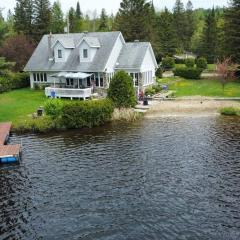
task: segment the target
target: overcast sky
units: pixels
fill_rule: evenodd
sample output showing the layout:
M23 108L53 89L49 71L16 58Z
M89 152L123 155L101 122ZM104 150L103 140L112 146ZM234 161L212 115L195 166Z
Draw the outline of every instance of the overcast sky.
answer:
M121 0L79 0L81 7L82 11L85 13L89 10L93 11L95 8L99 14L102 8L105 8L109 14L112 13L116 13L120 5ZM228 1L229 0L192 0L192 2L195 8L210 8L214 5L215 6L226 6ZM163 9L165 6L172 10L174 4L176 0L154 0L155 7L158 9ZM8 9L9 9L13 10L15 5L15 0L0 0L0 8L4 9L3 12L4 16L6 16ZM78 0L60 0L62 7L63 11L66 12L71 6L75 7ZM185 3L189 0L181 0ZM53 3L55 1L53 0L49 0Z

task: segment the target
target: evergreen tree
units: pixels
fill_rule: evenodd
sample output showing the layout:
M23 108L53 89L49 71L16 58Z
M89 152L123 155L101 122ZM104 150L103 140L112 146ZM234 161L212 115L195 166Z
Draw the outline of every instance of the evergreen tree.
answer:
M207 58L208 62L210 63L214 63L216 59L217 41L217 25L215 13L215 9L213 8L206 18L205 26L204 27L201 45L201 50L200 54L206 58Z
M152 12L151 11L151 4L150 4L144 0L123 0L120 4L120 8L117 14L114 26L114 29L122 32L127 42L128 41L133 41L137 39L140 40L149 40L149 35L148 37L149 30L151 27L149 21L150 16Z
M81 11L80 4L81 3L77 2L76 13L76 17L77 19L81 19L82 17L82 12Z
M75 8L71 7L68 14L69 28L70 33L74 33L75 31L75 30L76 14L74 9Z
M2 15L2 11L0 8L0 47L3 40L4 40L8 31L7 25L5 21L4 20L3 16Z
M175 54L176 53L177 45L177 38L175 30L173 24L174 26L174 21L173 16L171 12L170 13L166 7L163 13L162 11L157 17L157 21L158 29L157 28L159 42L160 48L160 52L162 56L167 56L167 55L171 56Z
M226 53L227 55L232 57L232 60L238 63L240 63L240 21L239 23L240 15L240 0L231 0L229 8L226 10L225 15L225 34L226 42L225 40Z
M14 28L17 33L23 33L27 35L32 35L33 29L33 1L31 0L16 0L16 4L14 18Z
M51 20L51 11L50 4L49 0L35 0L34 3L34 31L34 39L38 41L40 40L43 35L48 33L50 32Z
M64 31L64 27L65 25L63 13L61 9L61 5L59 0L58 0L54 2L52 9L52 10L51 27L52 28L50 28L53 33L63 33Z
M174 26L178 39L177 37L177 42L179 50L182 51L186 50L188 47L187 28L187 20L183 3L182 4L181 0L176 0L176 2L173 10L174 22Z
M108 23L108 17L106 13L106 10L103 8L101 12L100 19L100 21L98 31L104 31L102 32L107 31L109 30Z
M195 23L193 8L193 5L191 1L188 1L186 8L186 24L186 46L185 44L186 50L190 51L191 49L191 40L193 36L195 28L196 28Z
M77 1L76 11L75 9L71 7L68 14L69 26L69 31L72 33L77 33L82 31L83 29L83 21L84 21L80 7L79 1L78 3Z

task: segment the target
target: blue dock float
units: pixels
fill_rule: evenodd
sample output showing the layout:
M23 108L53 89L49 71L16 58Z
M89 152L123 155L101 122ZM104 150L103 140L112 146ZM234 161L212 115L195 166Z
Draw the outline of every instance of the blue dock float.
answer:
M0 123L0 163L2 164L11 163L15 163L20 161L21 155L21 146L20 144L14 145L3 145L6 144L8 140L10 135L11 123L9 122L5 123Z

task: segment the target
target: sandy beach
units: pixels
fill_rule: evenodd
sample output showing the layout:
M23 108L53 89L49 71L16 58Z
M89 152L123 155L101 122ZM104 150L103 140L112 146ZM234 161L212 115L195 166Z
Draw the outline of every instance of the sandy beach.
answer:
M218 100L213 100L209 98L210 99L188 99L190 100L185 99L183 100L179 99L171 101L153 101L149 103L150 107L150 108L146 115L147 118L160 117L169 117L174 116L172 117L183 116L202 116L219 115L219 109L223 108L224 107L239 107L240 109L240 101Z

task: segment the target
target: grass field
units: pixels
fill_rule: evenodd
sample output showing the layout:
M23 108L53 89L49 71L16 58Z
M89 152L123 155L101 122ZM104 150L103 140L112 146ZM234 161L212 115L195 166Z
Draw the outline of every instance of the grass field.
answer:
M211 72L215 70L216 68L216 64L208 64L208 68L206 70ZM185 67L185 64L175 64L175 67Z
M169 85L169 89L172 90L176 91L176 97L191 96L199 96L220 97L240 97L240 83L236 82L233 82L229 83L225 86L225 90L223 92L222 86L218 81L214 80L207 79L201 80L188 80L175 77L176 78L165 78L160 80L161 83Z
M11 121L15 123L19 120L24 119L30 114L37 111L36 110L40 105L41 107L46 99L46 98L43 91L39 91L27 89L19 89L21 90L16 90L9 92L1 94L0 95L0 122L5 121Z

